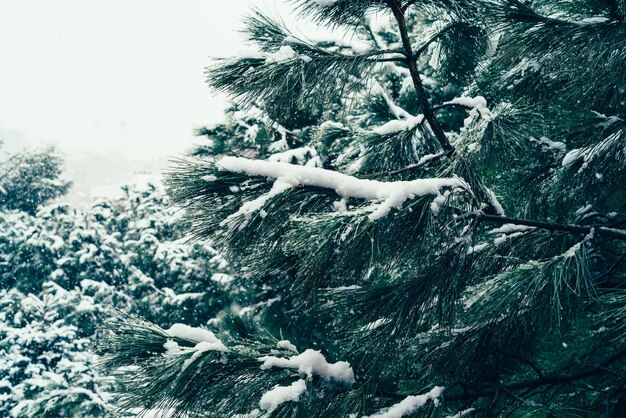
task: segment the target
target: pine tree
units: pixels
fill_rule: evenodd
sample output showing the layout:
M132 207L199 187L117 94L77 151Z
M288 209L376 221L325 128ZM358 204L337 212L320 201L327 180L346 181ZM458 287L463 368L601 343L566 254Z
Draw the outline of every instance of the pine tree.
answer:
M260 289L254 315L242 322L226 318L211 330L176 324L166 330L134 316L111 321L111 336L101 344L105 367L123 369L117 374L127 389L121 408L165 409L174 416L373 417L432 416L621 416L626 409L625 374L626 184L626 48L625 3L621 0L524 1L514 0L297 0L300 15L346 36L314 41L257 12L246 20L246 33L259 52L221 61L207 70L212 88L229 93L239 106L258 109L267 120L288 128L296 138L288 155L299 155L304 147L313 148L321 164L260 154L251 159L231 154L226 146L180 162L166 177L172 200L184 207L191 236L215 244L246 279L244 286ZM223 144L238 146L239 142L227 125L220 132Z
M54 148L50 147L37 150L28 150L4 156L0 160L0 210L15 209L34 214L39 206L67 193L71 183L62 178L62 158Z

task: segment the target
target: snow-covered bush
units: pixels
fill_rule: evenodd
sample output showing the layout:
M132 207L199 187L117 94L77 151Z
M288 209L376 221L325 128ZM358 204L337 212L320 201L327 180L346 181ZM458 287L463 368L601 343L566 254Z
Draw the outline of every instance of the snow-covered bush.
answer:
M106 392L112 385L96 372L97 357L89 350L90 341L81 329L83 323L92 321L93 312L96 308L93 303L93 299L85 295L78 289L68 291L51 281L44 283L40 292L25 294L15 289L0 291L0 412L2 416L23 417L94 417L105 416L109 409L107 402L112 396Z
M213 279L215 273L225 273L225 263L213 249L205 245L185 243L177 221L175 210L169 207L162 191L157 186L149 185L143 188L127 189L123 200L115 201L100 200L87 210L80 210L68 204L55 204L41 207L34 217L21 211L0 212L0 287L6 289L15 288L23 292L36 292L44 282L51 280L66 289L76 288L85 280L107 284L126 295L125 304L161 324L183 319L194 324L212 317L220 305L219 300L224 294L221 275L217 281ZM192 299L194 309L186 307Z
M124 188L124 198L116 200L100 200L84 211L63 203L41 206L34 215L20 211L0 211L0 416L84 417L119 416L109 403L115 399L115 387L104 371L96 371L97 358L93 352L93 345L102 335L101 327L113 315L138 314L167 328L177 322L206 326L209 320L230 311L230 293L233 280L223 259L208 245L185 243L175 210L170 207L160 185Z
M0 209L17 209L33 214L40 205L65 194L70 187L70 183L61 177L62 169L62 158L54 148L49 147L37 150L28 150L5 156L0 158Z

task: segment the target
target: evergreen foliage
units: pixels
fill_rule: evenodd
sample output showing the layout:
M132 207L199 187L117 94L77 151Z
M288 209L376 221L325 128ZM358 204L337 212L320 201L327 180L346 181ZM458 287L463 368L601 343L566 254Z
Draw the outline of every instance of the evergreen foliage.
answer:
M247 20L246 31L259 52L219 61L207 71L209 84L255 112L204 132L212 141L197 157L181 160L165 178L170 196L185 209L189 234L215 245L242 275L254 312L245 322L226 314L211 330L164 328L132 316L111 322L111 336L100 345L106 367L116 369L125 389L122 410L163 410L175 416L371 417L438 416L620 416L626 410L624 324L626 237L626 116L624 83L626 56L626 3L620 0L530 1L506 0L301 0L294 3L302 15L347 36L310 41L258 12ZM296 139L286 142L288 150L271 147L285 137L255 134L273 126L285 126ZM310 118L311 108L324 109Z
M221 294L213 279L214 273L224 273L225 264L213 249L199 244L187 245L180 241L183 237L173 209L169 208L166 198L157 186L149 185L137 189L127 188L121 201L100 200L85 212L67 204L44 205L34 217L22 212L0 212L0 286L7 290L13 288L25 293L39 291L43 283L51 280L69 290L79 286L85 280L105 284L123 291L127 298L126 303L163 325L174 323L178 319L196 325L211 317L219 310Z
M224 260L207 245L185 243L176 210L171 208L161 186L148 185L124 188L123 198L118 200L100 200L84 211L64 203L41 205L34 215L17 211L0 211L0 417L116 417L137 415L131 411L123 414L115 408L119 392L125 390L108 377L106 370L98 370L98 360L92 347L98 339L107 338L101 327L114 313L139 314L164 327L180 322L198 326L240 310L240 305L232 306L231 296L241 304L245 301Z
M106 416L109 409L107 402L111 396L105 390L112 385L95 373L97 357L88 350L90 340L81 335L79 327L95 308L90 298L78 290L66 291L53 282L45 282L38 294L24 294L15 289L0 291L0 305L2 309L0 316L0 378L2 393L0 397L0 409L4 416L29 417L89 416L93 417Z
M7 210L15 209L34 214L39 206L65 194L70 186L70 182L63 180L61 176L62 172L62 158L54 148L44 148L37 150L28 150L5 156L0 162L0 209Z

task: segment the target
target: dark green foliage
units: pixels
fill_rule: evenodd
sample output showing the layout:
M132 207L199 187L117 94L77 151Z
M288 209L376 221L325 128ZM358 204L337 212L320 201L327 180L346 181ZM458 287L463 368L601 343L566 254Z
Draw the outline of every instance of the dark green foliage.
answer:
M348 93L359 85L354 81L376 62L365 56L342 56L316 49L300 43L293 43L285 47L297 53L284 60L271 61L264 57L256 58L254 57L224 60L217 66L209 70L208 75L212 86L218 91L229 91L243 105L260 104L274 120L290 120L298 116L298 113L308 102L330 104L343 94ZM279 50L275 54L282 54ZM265 98L262 102L259 98Z
M294 39L282 25L257 14L247 20L247 35L260 49L258 57L227 60L209 71L210 83L243 105L255 105L266 126L323 103L335 105L265 144L266 136L242 147L245 128L231 121L211 133L223 144L200 157L179 161L165 177L171 199L184 208L191 236L215 244L244 276L248 290L243 315L224 315L214 330L233 355L218 365L221 353L210 350L196 370L212 382L199 381L179 365L184 358L161 348L169 334L133 317L112 325L114 344L101 346L112 366L137 365L146 378L123 374L129 385L128 407L170 407L178 414L203 410L221 417L245 412L254 416L478 416L620 416L625 407L624 290L626 286L626 150L624 1L605 0L312 1L295 2L303 14L338 31L346 30L367 45L366 53L334 41L326 44ZM320 350L332 361L349 360L356 379L347 386L320 387L320 374L294 373L288 382L258 366L264 352L277 347L268 335ZM306 391L284 400L277 409L263 407L259 400L279 384L284 390L296 375L306 378ZM454 183L426 193L405 193L406 188L434 180ZM270 160L272 164L233 159L224 154Z
M305 16L310 16L321 23L342 24L357 24L361 22L362 16L370 12L379 11L383 10L387 7L386 0L340 0L332 2L318 2L303 0L297 0L296 3L301 13Z
M465 22L461 21L451 23L440 31L434 52L435 56L433 59L438 60L439 66L436 74L445 82L463 85L473 75L488 47L488 37L486 32L481 27Z
M191 155L196 156L235 155L244 155L250 158L259 158L267 155L269 146L276 141L282 139L280 133L267 124L257 118L247 115L241 116L241 112L235 107L231 107L226 113L228 118L227 123L214 126L201 128L196 131L197 136L206 138L192 151Z
M191 416L213 416L218 417L249 412L249 406L258 402L259 395L277 385L288 384L294 380L293 373L277 368L270 369L266 375L259 375L259 357L294 354L286 349L276 349L276 340L267 335L255 334L253 340L231 339L228 352L207 351L198 356L193 349L196 341L183 338L171 337L167 331L140 319L119 317L113 325L120 331L103 346L107 349L115 347L118 355L104 358L104 366L110 369L126 364L147 363L147 367L139 369L141 378L120 374L122 380L130 391L121 408L132 408L139 402L146 402L160 409L184 410ZM309 394L305 395L308 399L299 405L299 414L321 417L328 412L346 408L347 403L364 402L363 395L358 392L344 396L345 387L333 382L317 379L307 382ZM312 387L324 390L329 396L331 405L321 409L315 402ZM174 342L180 350L179 355L167 356L164 346L167 341ZM226 398L216 401L223 392L231 390L232 386L237 386L237 398ZM278 408L275 413L279 416L289 410L284 408ZM206 404L211 404L211 411L206 410ZM127 325L129 318L133 322L132 326ZM173 415L179 416L180 412Z

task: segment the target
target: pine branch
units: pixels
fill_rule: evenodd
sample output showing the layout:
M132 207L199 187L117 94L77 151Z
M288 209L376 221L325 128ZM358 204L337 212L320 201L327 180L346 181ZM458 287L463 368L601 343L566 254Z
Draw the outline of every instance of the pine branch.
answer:
M528 365L537 374L539 379L545 379L545 377L543 373L539 367L533 362L525 357L522 356L509 354L503 351L499 350L497 350L497 352L507 357L509 357L520 361Z
M370 12L381 11L385 9L385 0L337 0L329 2L322 2L306 0L294 0L294 3L298 4L298 8L301 16L310 18L315 22L332 27L339 25L347 25L358 26L362 21L362 17Z
M373 30L372 29L370 22L366 22L365 27L365 31L371 41L374 45L377 50L383 49L382 48L382 47L379 43L377 38Z
M489 387L473 389L463 385L463 390L447 394L451 389L444 390L444 397L445 401L460 401L473 400L481 398L493 396L502 391L514 391L537 388L542 386L572 383L598 374L605 371L608 366L626 356L626 347L607 356L594 366L588 367L574 373L565 375L555 373L547 374L542 377L535 379L516 382Z
M377 50L361 54L362 57L379 56L377 55L394 54L392 53L400 54L404 56L406 56L404 50L400 48L397 48L393 49L387 49ZM355 57L353 56L346 56L349 57Z
M420 168L426 166L435 161L439 160L443 157L450 155L448 152L440 152L438 153L423 157L421 161L396 170L390 171L380 172L366 175L368 177L391 176L400 174Z
M406 54L404 50L399 48L393 49L389 49L377 50L360 54L350 55L343 54L335 52L330 53L321 48L314 48L321 54L326 54L340 60L351 60L360 59L378 62L406 62ZM384 57L384 55L397 54L402 55L402 57Z
M389 0L389 4L391 8L398 25L402 41L406 56L411 58L406 60L407 65L425 118L433 131L437 140L445 151L450 152L454 149L447 138L443 129L437 120L430 104L428 96L421 81L419 71L417 67L416 60L412 58L414 55L409 36L403 9L397 0Z
M468 109L472 109L472 107L462 103L455 103L449 102L439 105L433 106L433 111L436 111L450 107L463 107Z
M495 215L489 215L482 213L475 213L467 215L480 221L491 222L501 224L511 224L527 226L553 231L561 231L576 234L587 234L592 233L611 238L626 241L626 230L617 229L600 226L599 227L589 226L585 226L570 224L561 224L544 221L539 221Z
M597 276L595 280L598 285L601 285L606 284L611 282L608 278L612 275L617 268L626 258L626 253L622 253L620 257L613 263L609 269ZM613 287L615 286L610 286Z
M395 62L402 63L406 62L406 58L393 57L389 57L385 58L371 58L367 60L381 63L386 62Z
M453 22L444 27L444 28L427 40L425 43L412 53L411 57L414 59L418 59L421 55L421 54L425 52L430 45L451 30L464 25L460 22Z

